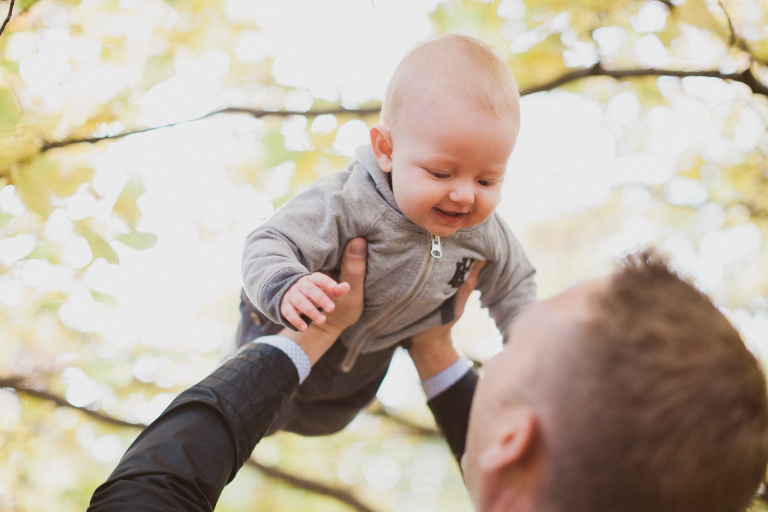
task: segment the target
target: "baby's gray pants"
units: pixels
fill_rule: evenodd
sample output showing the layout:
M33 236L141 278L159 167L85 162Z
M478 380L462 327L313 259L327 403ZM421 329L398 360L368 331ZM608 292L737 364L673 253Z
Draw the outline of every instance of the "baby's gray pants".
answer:
M341 372L340 365L348 349L338 339L313 367L307 379L300 385L298 393L285 406L269 430L268 435L280 430L288 431L307 436L327 435L337 432L347 425L356 415L372 401L386 373L396 346L379 351L359 355L350 373ZM237 348L259 337L278 333L283 327L271 321L255 308L243 291L240 304L241 318L236 337Z

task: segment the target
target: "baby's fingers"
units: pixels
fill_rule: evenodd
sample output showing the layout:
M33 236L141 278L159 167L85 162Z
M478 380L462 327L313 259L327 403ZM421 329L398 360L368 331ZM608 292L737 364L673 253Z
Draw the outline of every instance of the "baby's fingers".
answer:
M324 323L326 321L326 317L319 311L317 306L306 296L302 295L296 295L291 302L296 310L307 317L311 320L320 324Z
M338 298L350 291L350 286L348 282L343 282L337 284L334 290L330 293L328 293L328 297L333 300Z
M327 275L317 272L312 274L311 274L307 280L320 288L330 300L337 298L349 291L349 283L338 283ZM329 309L327 307L323 306L327 311L331 312L333 308Z
M308 325L301 317L299 313L293 305L285 303L281 307L281 313L285 320L286 320L299 331L303 331L307 329Z
M335 306L332 300L324 290L314 283L308 280L300 284L300 292L313 303L317 308L321 308L328 312L332 312Z

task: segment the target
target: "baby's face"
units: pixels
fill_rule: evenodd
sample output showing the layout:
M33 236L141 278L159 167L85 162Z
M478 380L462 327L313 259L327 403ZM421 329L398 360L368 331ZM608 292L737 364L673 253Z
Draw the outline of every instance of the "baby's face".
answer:
M397 123L390 132L392 137L392 184L394 196L401 211L417 225L435 235L449 236L461 228L475 226L489 217L498 204L507 163L516 140L519 128L519 115L497 116L473 105L455 101L448 97L433 97L428 101L422 101L423 107L405 108L399 113Z

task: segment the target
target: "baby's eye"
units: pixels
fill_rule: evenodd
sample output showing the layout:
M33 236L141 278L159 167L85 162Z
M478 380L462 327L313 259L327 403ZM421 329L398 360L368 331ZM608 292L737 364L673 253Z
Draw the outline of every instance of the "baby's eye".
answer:
M498 182L497 181L491 180L479 180L478 182L481 186L485 187L489 187L494 185Z
M451 176L449 174L436 171L432 170L428 170L429 173L435 177L439 179L443 179L448 178Z

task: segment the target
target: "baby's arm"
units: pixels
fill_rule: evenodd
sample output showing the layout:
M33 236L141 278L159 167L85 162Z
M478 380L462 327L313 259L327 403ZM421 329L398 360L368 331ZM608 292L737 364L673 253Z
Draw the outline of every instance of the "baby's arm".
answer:
M535 269L526 257L522 246L501 218L496 214L494 229L490 231L489 245L495 253L492 259L487 265L479 279L478 288L481 292L481 305L489 310L490 314L499 330L505 337L513 320L522 309L536 300Z
M284 295L281 302L281 313L284 318L300 331L306 330L308 326L303 317L322 325L326 320L323 311L330 313L334 310L333 300L348 292L350 288L347 282L338 283L331 278L320 272L316 272L309 275L302 277L292 285Z
M325 178L291 200L275 212L271 218L253 231L246 239L242 263L244 289L252 303L272 321L288 327L297 328L302 321L290 320L282 314L284 304L299 305L296 292L291 294L294 298L290 303L283 300L289 290L311 293L306 287L308 282L317 285L317 277L312 277L315 271L335 268L339 263L344 246L351 239L363 233L372 215L365 211L352 215L350 202L356 199L349 194L340 192L344 185L344 173L338 173ZM343 290L334 288L323 292L331 299ZM306 317L316 319L311 315L317 315L316 308ZM297 283L305 277L304 282L296 288Z

